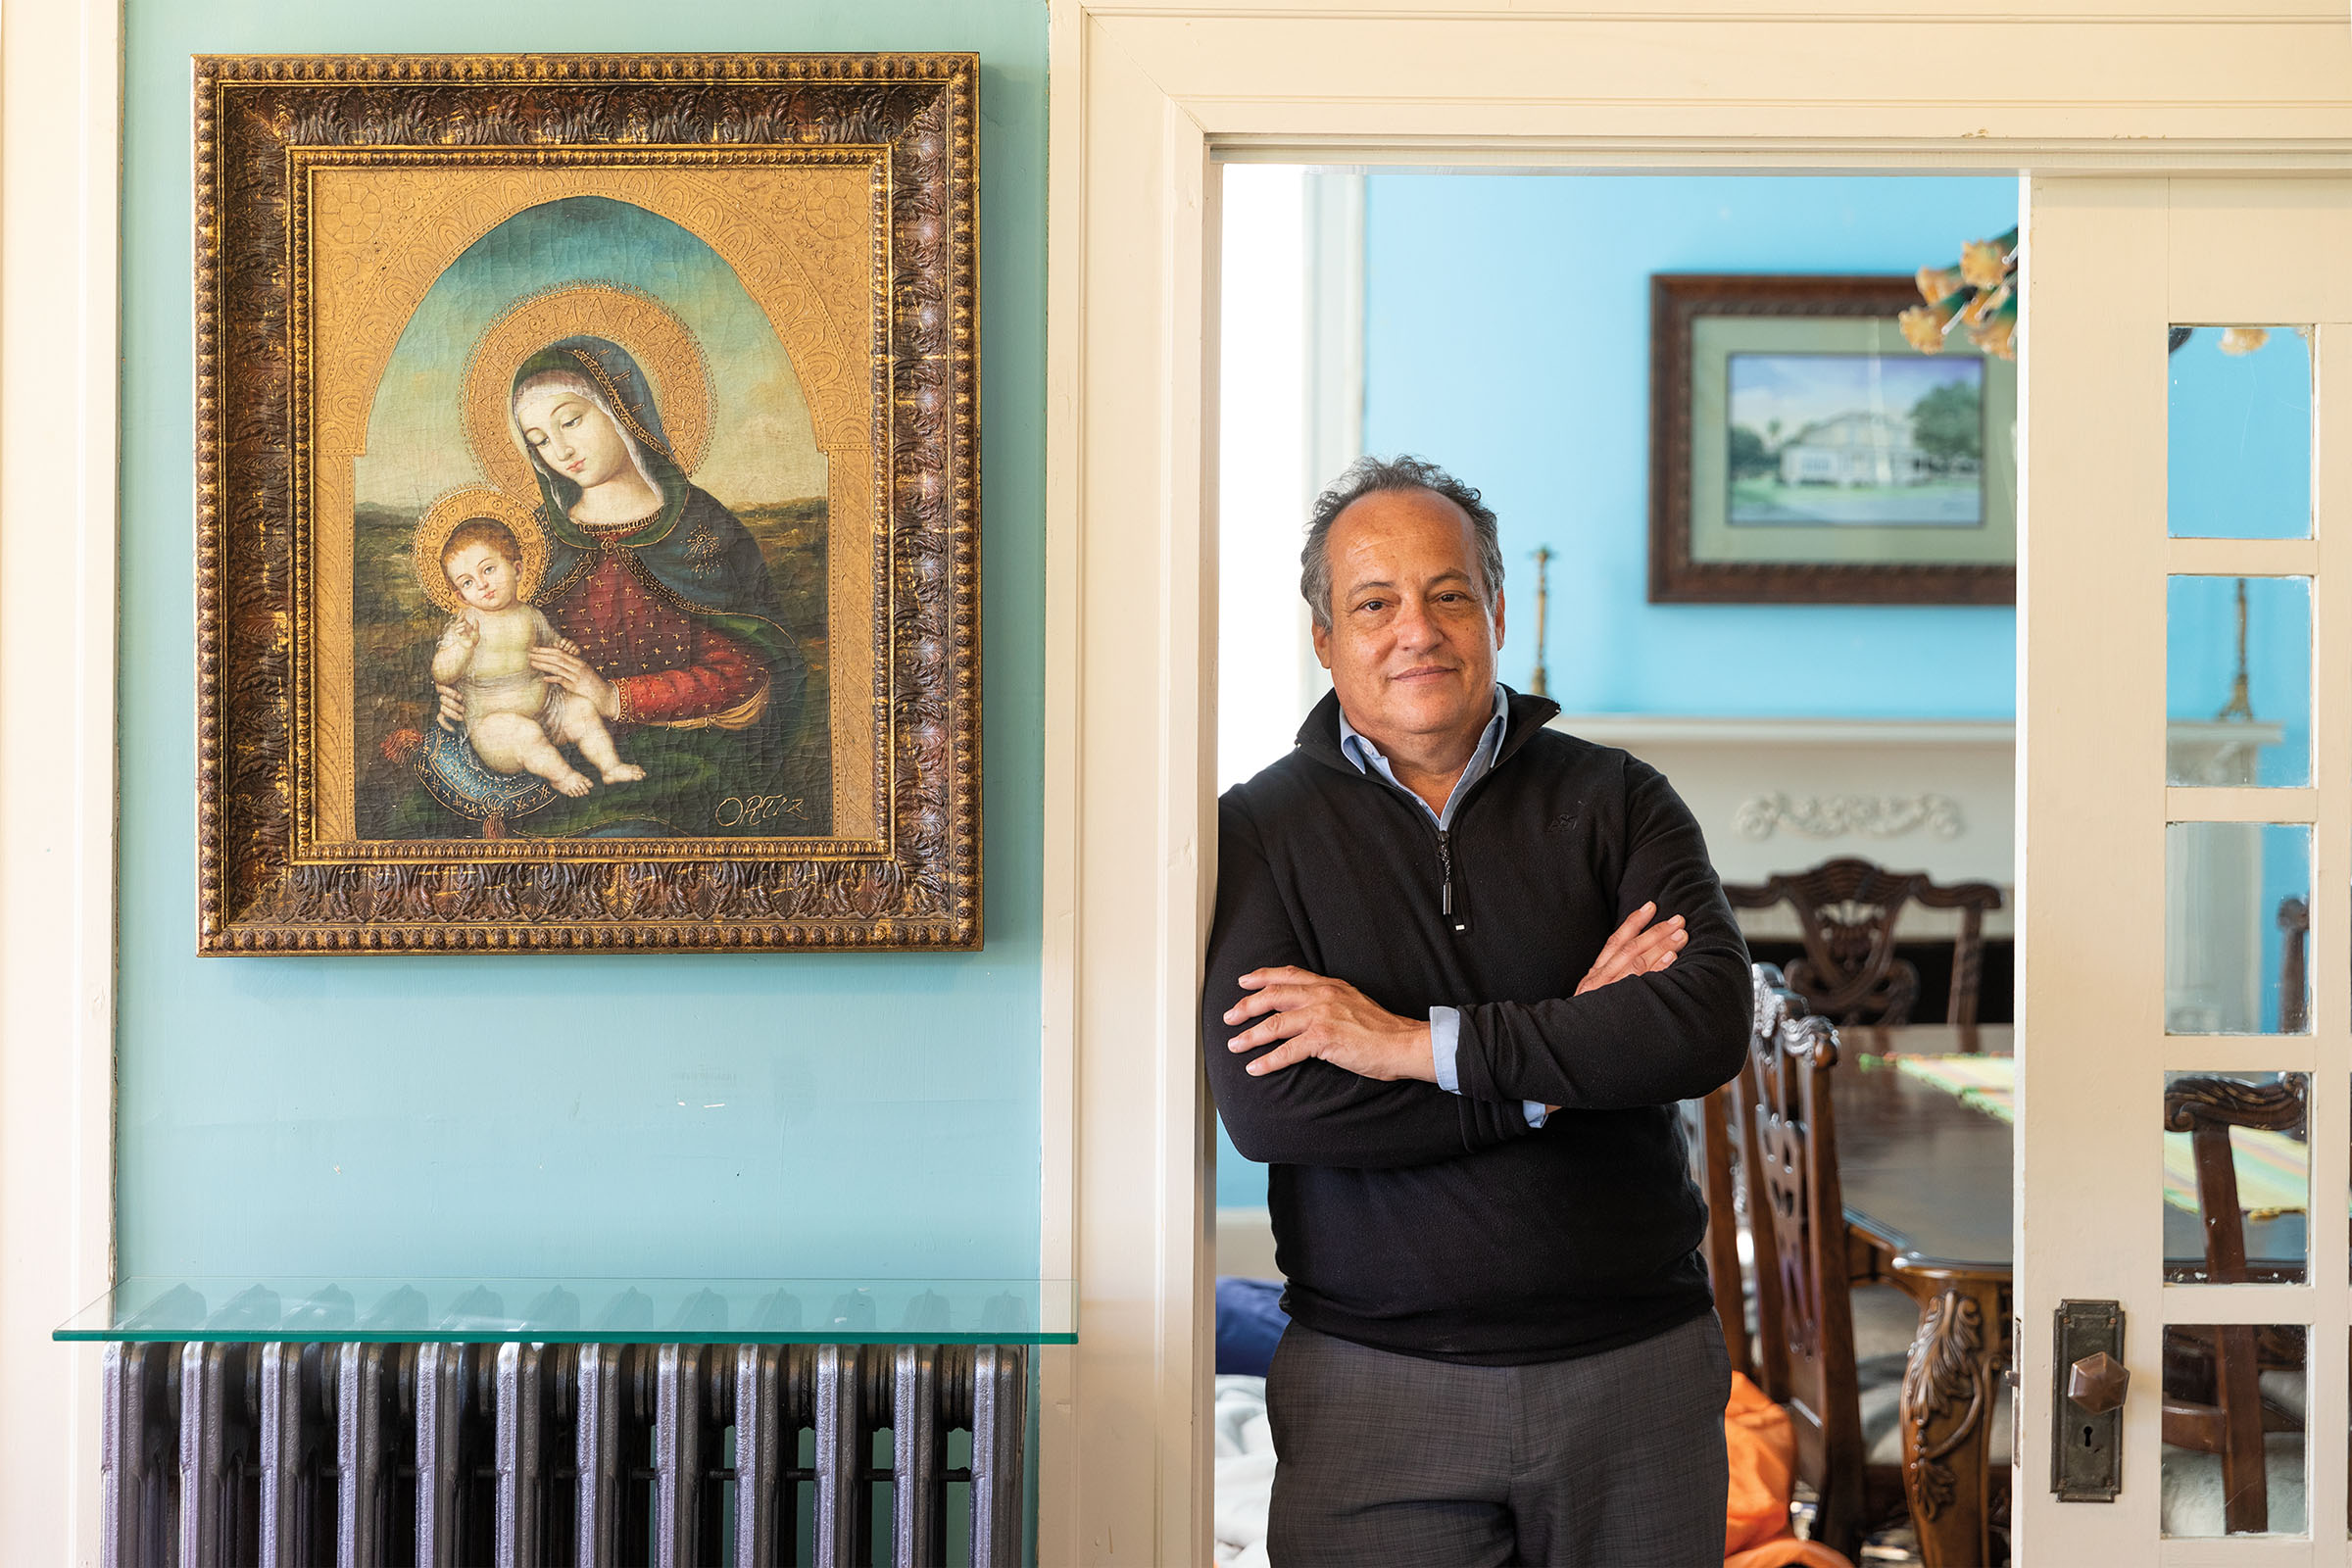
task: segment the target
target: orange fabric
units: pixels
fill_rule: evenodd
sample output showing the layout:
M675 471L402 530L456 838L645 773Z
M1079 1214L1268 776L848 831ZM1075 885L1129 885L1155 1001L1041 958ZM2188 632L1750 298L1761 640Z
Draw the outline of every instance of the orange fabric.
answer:
M1799 1540L1790 1532L1789 1513L1795 1444L1788 1412L1765 1396L1745 1376L1736 1373L1724 1417L1730 1479L1727 1506L1726 1568L1853 1568L1842 1554L1823 1544Z

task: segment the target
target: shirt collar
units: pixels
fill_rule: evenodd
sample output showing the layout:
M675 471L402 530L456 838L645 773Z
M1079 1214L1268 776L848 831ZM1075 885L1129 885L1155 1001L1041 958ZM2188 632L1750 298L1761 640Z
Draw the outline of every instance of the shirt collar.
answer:
M1507 727L1507 697L1499 681L1494 685L1493 714L1472 756L1451 792L1443 812L1430 811L1428 805L1415 795L1412 799L1443 827L1448 826L1455 808L1464 793L1490 770L1500 751ZM1396 789L1404 789L1396 779L1388 758L1349 723L1343 707L1338 719L1342 755L1360 772L1375 774Z

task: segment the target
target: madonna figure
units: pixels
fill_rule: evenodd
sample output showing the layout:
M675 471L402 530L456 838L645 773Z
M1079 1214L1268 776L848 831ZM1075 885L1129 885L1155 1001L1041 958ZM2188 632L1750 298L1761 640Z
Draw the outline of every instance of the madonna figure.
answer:
M676 460L646 380L630 354L603 337L568 336L527 357L513 375L508 403L510 432L532 464L548 544L548 564L534 600L563 640L530 650L531 667L601 715L648 776L573 800L548 793L507 803L494 814L477 809L468 772L479 762L457 750L465 700L456 687L439 686L442 732L428 748L423 777L437 799L487 826L538 837L722 835L746 831L741 799L755 795L798 803L799 812L770 813L757 825L760 836L823 836L830 832L829 761L808 730L805 662L781 620L781 607L759 543L727 507L689 480Z

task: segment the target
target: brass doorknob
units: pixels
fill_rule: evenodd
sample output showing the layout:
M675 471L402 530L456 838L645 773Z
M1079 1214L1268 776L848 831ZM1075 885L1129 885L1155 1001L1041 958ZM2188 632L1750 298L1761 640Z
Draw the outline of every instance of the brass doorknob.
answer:
M2105 1350L2075 1360L2068 1370L2067 1396L2088 1414L2101 1414L2118 1408L2124 1403L2130 1381L2130 1373L2127 1367Z

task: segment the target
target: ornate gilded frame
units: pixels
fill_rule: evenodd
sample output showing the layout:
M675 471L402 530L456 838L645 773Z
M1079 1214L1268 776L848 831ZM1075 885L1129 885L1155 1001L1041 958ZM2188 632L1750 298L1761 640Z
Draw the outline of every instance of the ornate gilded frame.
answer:
M206 954L554 950L743 951L977 948L982 940L977 287L978 60L969 54L576 57L199 57L194 63L197 406L198 950ZM320 693L319 560L312 511L307 169L356 159L528 172L618 162L729 167L765 161L866 159L872 171L872 585L870 832L841 839L322 839L317 830L321 728L335 721Z
M1909 604L2011 604L2015 598L2015 557L1996 563L1843 561L1702 560L1693 549L1693 443L1720 431L1698 432L1694 416L1694 323L1705 318L1773 318L1809 321L1861 318L1884 321L1891 335L1896 315L1918 302L1918 290L1910 278L1829 274L1658 274L1651 278L1650 492L1648 599L1654 603ZM2006 452L2006 429L1987 432Z

